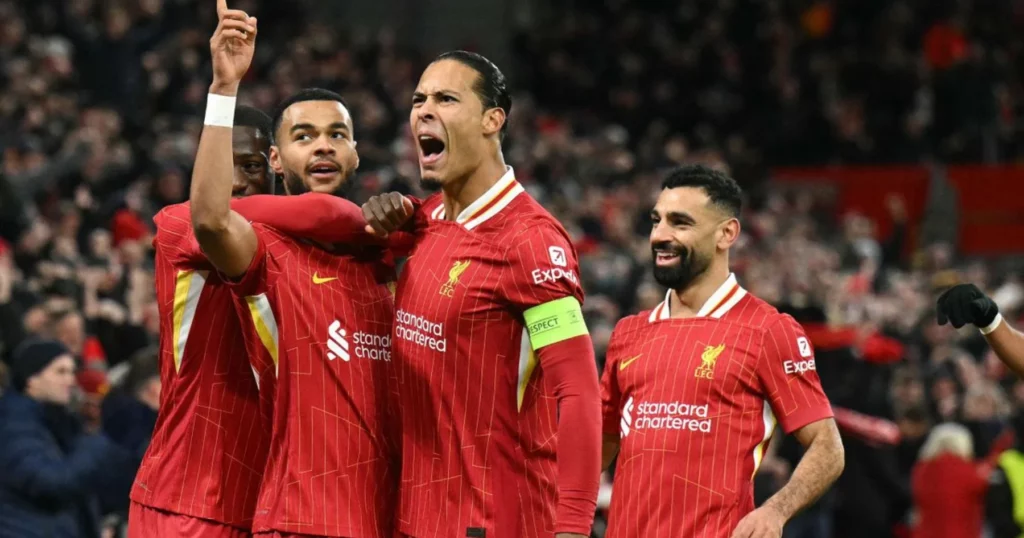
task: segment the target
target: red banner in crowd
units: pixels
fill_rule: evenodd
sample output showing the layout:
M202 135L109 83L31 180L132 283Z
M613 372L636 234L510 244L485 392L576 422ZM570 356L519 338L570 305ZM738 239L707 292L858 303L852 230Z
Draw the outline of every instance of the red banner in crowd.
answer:
M892 220L886 206L886 198L890 195L900 196L904 201L911 225L910 234L911 241L916 235L916 227L924 214L930 177L925 167L848 167L826 168L786 168L774 170L772 180L778 183L794 185L828 185L834 190L836 209L842 214L858 212L872 219L876 224L880 238L887 238L892 228Z
M948 169L948 178L958 193L960 245L962 252L974 254L995 254L1015 252L1024 252L1024 167L957 166Z
M1003 254L1024 252L1024 166L949 166L946 170L948 180L958 194L959 250L966 254ZM779 184L812 188L828 188L834 192L837 212L857 211L873 219L878 228L880 239L887 237L893 223L886 206L886 197L892 193L904 199L911 225L909 238L912 247L916 236L916 229L925 213L931 174L930 169L920 166L896 166L890 167L782 168L773 171L773 181Z

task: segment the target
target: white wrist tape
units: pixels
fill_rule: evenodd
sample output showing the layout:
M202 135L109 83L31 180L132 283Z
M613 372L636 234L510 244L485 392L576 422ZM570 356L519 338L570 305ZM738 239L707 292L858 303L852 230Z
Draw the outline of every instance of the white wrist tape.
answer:
M213 94L208 94L208 97L204 125L232 128L236 103L236 97Z
M999 325L1003 322L1003 318L999 312L990 324L985 327L979 329L982 335L986 335L990 334L997 329Z

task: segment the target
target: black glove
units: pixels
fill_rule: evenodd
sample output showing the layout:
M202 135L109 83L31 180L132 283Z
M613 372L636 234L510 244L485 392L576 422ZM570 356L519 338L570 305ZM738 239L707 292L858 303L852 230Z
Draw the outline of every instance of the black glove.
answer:
M973 284L959 284L945 291L937 300L937 320L939 325L945 325L948 321L957 330L969 322L982 329L994 321L998 313L998 308L995 303Z

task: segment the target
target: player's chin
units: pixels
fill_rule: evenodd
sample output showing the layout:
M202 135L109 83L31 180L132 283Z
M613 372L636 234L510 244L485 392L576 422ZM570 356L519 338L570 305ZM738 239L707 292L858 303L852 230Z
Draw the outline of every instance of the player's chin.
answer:
M444 183L442 174L436 170L424 169L421 165L421 177L420 182L422 187L429 190L436 190L442 187Z

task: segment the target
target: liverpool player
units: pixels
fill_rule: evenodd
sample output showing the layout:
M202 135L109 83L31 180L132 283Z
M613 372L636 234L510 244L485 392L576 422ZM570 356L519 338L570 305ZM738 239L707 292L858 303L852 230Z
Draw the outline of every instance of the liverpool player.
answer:
M392 297L387 284L393 280L393 269L382 263L379 250L339 248L292 239L274 228L250 223L229 207L230 185L222 179L230 174L230 160L226 157L231 138L229 113L240 82L252 59L257 23L243 13L227 9L224 0L217 0L221 25L211 42L214 74L206 121L197 153L191 192L193 230L206 255L249 307L247 318L254 342L263 347L271 360L261 370L261 386L274 391L274 414L269 453L253 528L256 535L294 535L362 538L391 536L396 479L394 432L387 431L391 414L386 403L391 390L390 331L394 315ZM303 92L285 102L277 117L270 163L283 178L288 193L298 189L337 193L349 182L358 165L351 116L338 95L323 90Z
M998 357L1019 376L1024 377L1024 334L1010 326L1003 318L995 302L973 284L959 284L945 291L937 301L937 320L940 325L950 324L958 330L966 324L974 324L984 336Z
M210 269L192 233L188 202L166 207L155 218L155 284L161 324L160 359L162 394L157 425L133 486L129 533L130 537L248 536L266 458L270 416L268 405L258 406L257 387L242 340L244 334L235 312L236 302L231 292ZM363 225L358 206L324 194L296 197L255 196L233 202L233 207L248 218L302 237L332 238L344 230L357 230ZM267 159L271 135L271 119L256 109L240 106L236 108L232 148L234 167L232 191L235 196L266 193L275 187Z
M394 355L399 366L403 437L398 531L414 538L484 537L489 538L524 538L589 536L599 487L600 409L597 374L591 342L581 312L582 293L575 252L563 227L526 193L502 158L501 143L511 102L503 75L493 63L475 53L453 52L441 56L424 71L414 94L410 122L418 143L422 183L442 190L424 202L421 214L429 217L400 278L397 291ZM390 231L402 220L381 209L378 197L363 208L374 229Z
M817 378L812 347L795 321L744 290L730 272L728 252L740 232L740 189L730 177L703 166L686 166L668 175L653 212L651 238L655 280L669 288L664 301L651 311L625 318L616 325L609 347L602 382L605 443L603 462L606 467L618 452L607 538L635 538L655 536L722 538L778 538L786 521L827 489L843 469L843 450L828 402ZM806 452L786 486L754 511L752 480L777 422L806 447Z
M187 212L187 208L170 207L155 218L155 284L160 323L160 373L162 389L157 423L131 492L129 536L248 536L266 454L266 436L260 423L258 395L243 347L237 345L243 332L235 316L231 292L202 271L202 265L187 260L190 231L187 220L173 217L176 210ZM239 123L232 152L236 163L233 190L239 194L267 192L274 182L265 159L269 146L270 118L258 110L238 107Z

